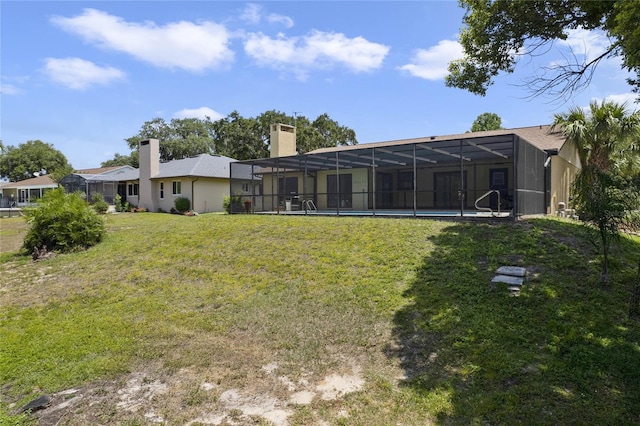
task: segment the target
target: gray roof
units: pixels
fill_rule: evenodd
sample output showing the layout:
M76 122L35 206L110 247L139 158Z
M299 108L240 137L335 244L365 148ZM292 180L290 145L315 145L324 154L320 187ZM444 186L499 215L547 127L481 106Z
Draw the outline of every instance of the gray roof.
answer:
M216 155L203 154L193 157L159 164L159 173L151 179L180 177L185 176L200 177L229 178L230 174L230 163L238 161L228 157Z

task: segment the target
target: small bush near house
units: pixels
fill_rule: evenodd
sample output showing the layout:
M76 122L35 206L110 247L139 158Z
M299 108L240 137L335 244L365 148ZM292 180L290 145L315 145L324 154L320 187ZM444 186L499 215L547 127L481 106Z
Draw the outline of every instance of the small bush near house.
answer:
M175 200L175 207L177 211L183 214L189 210L190 210L191 206L190 201L188 198L182 197L180 197Z
M118 212L124 212L129 211L129 208L127 208L128 203L127 202L123 203L121 195L117 194L114 199L115 210Z
M25 216L30 227L24 240L21 252L25 254L33 253L36 249L39 252L54 251L68 252L93 246L102 241L106 232L104 222L78 193L67 194L60 188L47 192L39 201L37 207L24 210Z
M242 205L242 201L241 197L237 195L229 196L225 195L223 201L223 209L230 215L231 211L236 212L244 211Z
M98 214L105 214L108 210L109 205L104 199L103 195L101 193L97 193L92 197L93 203L93 207Z

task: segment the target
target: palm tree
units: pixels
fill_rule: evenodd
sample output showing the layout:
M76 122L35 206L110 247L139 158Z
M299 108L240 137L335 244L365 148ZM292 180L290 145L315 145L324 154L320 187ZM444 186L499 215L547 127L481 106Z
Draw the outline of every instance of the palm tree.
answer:
M640 218L637 212L640 201L640 188L632 184L640 173L640 112L629 113L625 104L604 101L591 103L588 112L580 108L571 108L569 112L555 115L552 131L558 130L564 134L567 140L576 147L581 164L581 169L577 175L572 187L573 203L582 221L597 228L602 245L603 255L602 280L608 282L609 249L613 240L619 236L620 228L639 228Z

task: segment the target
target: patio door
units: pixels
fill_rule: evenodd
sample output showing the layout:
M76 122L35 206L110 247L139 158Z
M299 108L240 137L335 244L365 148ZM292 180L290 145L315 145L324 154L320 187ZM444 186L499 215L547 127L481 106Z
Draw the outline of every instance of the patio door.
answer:
M352 174L342 174L338 175L327 175L327 208L337 208L339 204L340 208L352 208ZM338 186L338 181L339 183L339 189Z
M376 175L376 208L393 208L393 173L378 172Z
M506 210L510 209L508 202L508 168L498 168L496 169L490 169L490 189L499 191L501 195L501 210ZM497 210L498 204L498 198L497 194L493 194L489 197L490 203L490 207L495 210Z
M434 173L434 203L435 207L440 209L455 210L459 209L461 201L460 196L464 197L466 206L466 184L467 176L465 171L462 177L462 179L459 171L454 171L450 172L442 172Z

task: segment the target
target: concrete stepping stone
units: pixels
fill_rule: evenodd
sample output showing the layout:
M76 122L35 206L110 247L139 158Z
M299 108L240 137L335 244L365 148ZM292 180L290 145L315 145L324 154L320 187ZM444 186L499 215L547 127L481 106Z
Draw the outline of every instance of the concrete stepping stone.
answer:
M519 277L507 275L497 275L492 279L491 283L505 283L510 285L521 286L523 285L524 279L523 277Z
M502 266L497 269L497 274L502 275L512 276L519 277L525 277L526 273L526 268L522 267L510 266Z

